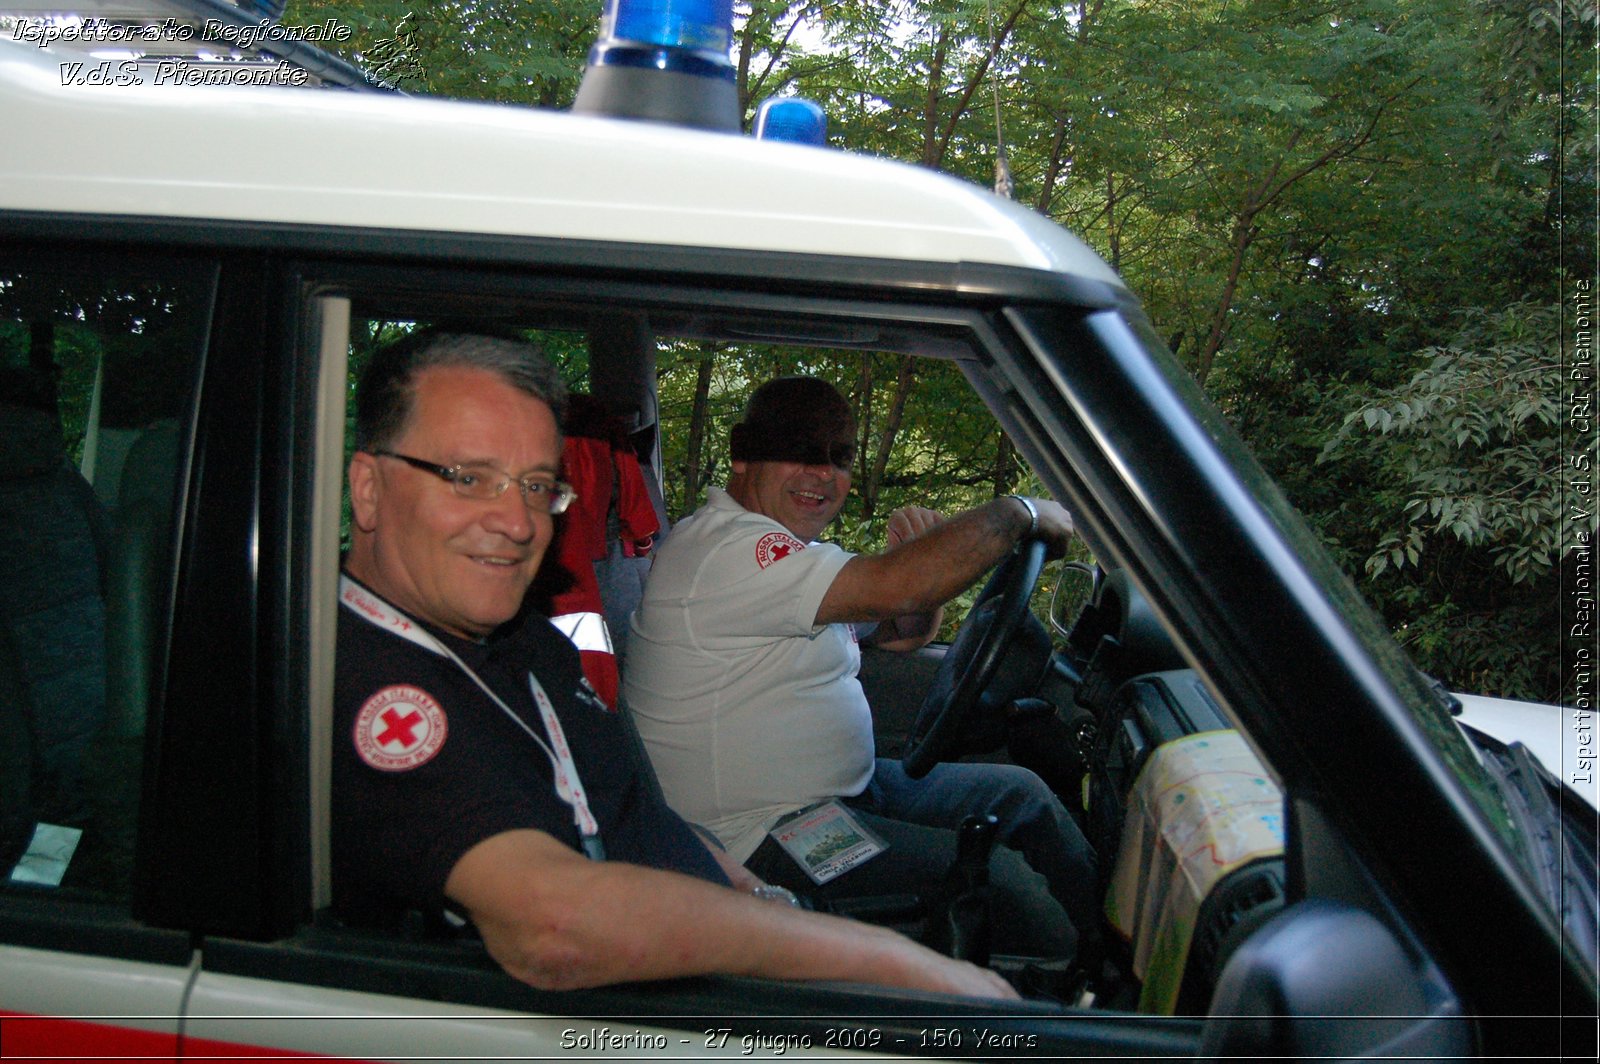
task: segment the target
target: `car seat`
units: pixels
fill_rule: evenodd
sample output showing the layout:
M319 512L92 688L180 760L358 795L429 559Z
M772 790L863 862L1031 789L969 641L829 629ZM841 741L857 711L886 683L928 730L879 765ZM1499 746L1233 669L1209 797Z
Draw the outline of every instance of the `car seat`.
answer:
M143 734L149 711L149 701L158 673L156 656L165 643L161 629L169 594L173 541L173 502L179 446L177 421L164 418L144 430L129 447L119 480L114 543L109 560L107 584L108 634L108 730L113 737L132 738Z
M0 812L7 836L0 843L7 853L26 843L35 822L81 827L90 812L84 777L90 748L106 716L105 611L102 588L106 518L89 484L66 461L60 429L53 415L35 406L0 398L0 593L7 607L0 614L0 694L5 700L5 807Z

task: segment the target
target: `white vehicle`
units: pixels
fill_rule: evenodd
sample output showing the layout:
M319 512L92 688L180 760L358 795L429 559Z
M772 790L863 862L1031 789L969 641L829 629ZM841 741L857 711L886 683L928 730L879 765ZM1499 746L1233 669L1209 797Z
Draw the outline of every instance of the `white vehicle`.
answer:
M1274 1057L1595 1055L1595 813L1568 784L1593 784L1593 731L1557 733L1544 769L1519 746L1470 740L1219 417L1152 335L1132 294L1082 242L1030 211L930 171L825 150L657 123L351 92L62 83L59 54L0 40L0 454L1 734L0 1037L8 1054L178 1057L278 1050L359 1059L805 1055ZM954 364L1053 495L1069 507L1100 564L1089 604L1056 645L1024 609L1040 556L1023 550L995 578L993 608L974 609L967 652L925 655L891 682L910 697L906 759L919 766L962 753L960 719L1038 697L1081 725L1054 782L1080 810L1104 864L1109 919L1129 944L1121 979L1084 994L1056 978L1071 958L995 958L1028 999L1014 1006L877 989L712 977L561 993L535 991L504 974L474 939L342 927L328 915L331 702L348 373L379 325L466 319L541 331L587 353L587 388L629 422L643 467L661 477L654 362L659 344L686 339L768 345L776 352L894 352ZM1146 800L1159 774L1189 764L1196 734L1211 735L1274 803L1254 835L1196 880L1171 818ZM591 111L630 98L636 66L585 85ZM918 705L936 669L959 696ZM716 101L688 105L690 121L718 125Z

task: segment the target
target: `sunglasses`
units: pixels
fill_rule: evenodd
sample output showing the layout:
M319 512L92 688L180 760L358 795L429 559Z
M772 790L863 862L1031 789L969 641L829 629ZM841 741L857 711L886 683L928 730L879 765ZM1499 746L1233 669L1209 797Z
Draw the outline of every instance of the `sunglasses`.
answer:
M774 440L762 441L761 445L751 447L748 459L754 461L787 462L810 466L828 465L845 472L850 471L856 454L855 442L844 440L791 439L782 441Z

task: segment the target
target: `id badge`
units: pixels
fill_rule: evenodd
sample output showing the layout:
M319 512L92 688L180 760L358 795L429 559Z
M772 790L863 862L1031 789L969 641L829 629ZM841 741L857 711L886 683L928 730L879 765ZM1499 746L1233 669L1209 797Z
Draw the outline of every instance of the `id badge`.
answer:
M888 845L871 832L837 801L830 800L802 811L771 830L769 834L792 857L816 884L822 885L887 850Z

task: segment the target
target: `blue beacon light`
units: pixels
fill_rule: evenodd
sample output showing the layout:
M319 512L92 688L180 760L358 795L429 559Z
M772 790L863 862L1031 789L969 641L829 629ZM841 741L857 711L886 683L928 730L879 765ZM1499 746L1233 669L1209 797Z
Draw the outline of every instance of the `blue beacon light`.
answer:
M796 97L766 99L758 108L753 131L756 139L781 141L826 147L826 114L818 104L808 99Z
M681 48L717 53L726 66L731 40L732 0L608 0L602 26L603 36L615 39L655 45L664 48Z
M599 40L591 49L573 111L657 121L737 133L741 123L734 72L729 56L732 39L732 0L606 0Z

